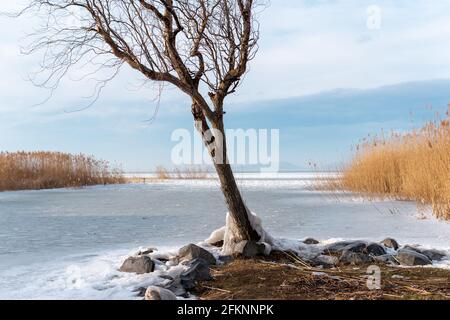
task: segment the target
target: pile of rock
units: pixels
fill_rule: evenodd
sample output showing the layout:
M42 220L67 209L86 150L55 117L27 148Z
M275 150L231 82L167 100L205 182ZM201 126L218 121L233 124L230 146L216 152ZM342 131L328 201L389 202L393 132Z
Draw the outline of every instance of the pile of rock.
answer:
M391 265L416 266L430 265L435 261L441 261L446 255L445 253L437 250L425 249L421 249L416 246L406 245L401 247L395 239L388 238L378 243L363 241L341 241L324 246L319 255L311 259L306 259L312 266L333 267L339 265L359 265L379 262ZM320 243L310 238L303 243L316 245Z
M176 269L180 272L167 272L158 276L164 279L164 285L141 288L140 293L148 300L174 300L178 297L188 298L200 281L212 280L211 266L228 262L232 260L237 256L219 256L218 260L210 251L194 244L189 244L179 250L177 254L172 256L154 253L155 249L140 250L135 256L126 259L119 270L125 272L143 274L155 272L155 266L166 266L161 269L170 270ZM410 245L400 246L395 239L387 238L379 243L363 241L342 241L325 245L314 239L310 238L304 240L301 246L312 249L307 251L316 253L312 256L302 257L297 251L290 254L298 254L302 260L314 267L332 268L341 265L365 265L375 263L383 263L391 265L416 266L431 265L433 261L438 261L446 257L445 253L437 250L425 249ZM268 255L267 245L250 241L241 243L238 256L244 258Z
M119 269L122 272L141 274L151 273L155 271L155 265L162 264L173 266L179 265L183 267L181 272L175 278L167 275L162 276L166 281L164 287L153 286L149 287L143 291L146 300L175 300L179 296L188 297L188 292L194 289L200 281L212 280L210 269L211 265L215 265L217 262L213 254L206 250L194 244L189 244L179 250L178 255L170 258L164 257L160 257L152 259L149 255L154 252L151 250L137 253L136 256L127 258Z

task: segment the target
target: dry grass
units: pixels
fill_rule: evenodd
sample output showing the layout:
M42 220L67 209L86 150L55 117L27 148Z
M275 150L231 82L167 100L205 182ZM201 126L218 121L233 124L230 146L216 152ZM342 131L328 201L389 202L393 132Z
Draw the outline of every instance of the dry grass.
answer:
M343 267L339 269L309 269L295 262L277 261L276 259L272 261L254 260L236 260L224 266L214 267L212 271L215 280L201 283L196 293L203 300L264 300L268 299L289 300L450 300L450 289L449 284L450 271L430 268L400 268L381 266L381 290L370 290L367 286L367 268L363 266L356 268L352 266Z
M428 123L421 129L402 135L393 133L387 137L376 137L366 141L357 147L357 153L349 165L342 170L342 178L328 183L329 187L336 189L362 193L379 197L386 197L404 200L413 200L422 204L431 205L435 216L442 219L450 219L450 107L444 118L440 117L434 121Z
M156 168L156 175L157 179L162 180L169 180L173 179L186 180L197 180L206 179L210 177L210 172L207 168L194 166L183 169L175 168L174 170L170 171L163 167L161 166Z
M15 190L46 189L68 187L76 187L103 184L109 184L124 183L122 172L116 169L111 169L108 163L83 154L74 155L56 152L24 152L8 153L4 152L0 154L0 191Z

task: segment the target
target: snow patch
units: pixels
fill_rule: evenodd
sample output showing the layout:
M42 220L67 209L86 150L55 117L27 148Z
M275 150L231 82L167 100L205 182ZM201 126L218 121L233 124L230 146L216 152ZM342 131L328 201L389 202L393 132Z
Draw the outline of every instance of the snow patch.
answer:
M239 233L238 227L236 222L229 212L228 212L226 216L226 226L213 232L210 238L218 239L223 235L223 239L219 239L225 242L222 248L222 255L232 255L238 252L242 252L242 247L243 249L247 240L242 238ZM266 232L262 226L262 220L254 213L248 210L248 217L251 225L254 230L259 234L260 238L259 243L265 244L265 251L269 254L272 249L273 238Z
M212 245L219 242L224 240L225 236L226 227L225 226L212 232L209 238L205 240L206 243Z

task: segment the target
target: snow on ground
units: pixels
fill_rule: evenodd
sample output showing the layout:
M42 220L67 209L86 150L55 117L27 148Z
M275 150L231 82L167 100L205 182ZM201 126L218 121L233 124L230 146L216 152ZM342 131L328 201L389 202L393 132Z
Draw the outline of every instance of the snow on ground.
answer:
M72 257L73 261L64 261L56 263L36 264L26 265L0 273L0 299L54 299L58 300L71 299L109 299L113 300L138 299L137 292L140 288L155 285L164 285L169 280L159 277L167 273L168 268L162 265L157 265L154 273L141 275L119 272L118 270L125 259L139 250L128 251L119 250L99 254L88 257ZM183 271L178 267L170 268L170 274ZM178 248L165 248L164 252L172 253L176 252Z

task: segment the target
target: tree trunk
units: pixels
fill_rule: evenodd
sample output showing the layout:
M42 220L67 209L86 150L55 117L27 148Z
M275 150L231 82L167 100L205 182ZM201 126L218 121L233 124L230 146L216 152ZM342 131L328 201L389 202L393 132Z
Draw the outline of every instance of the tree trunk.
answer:
M225 199L229 212L224 240L224 251L229 254L233 253L235 245L243 241L260 241L261 235L256 231L254 226L251 221L251 214L244 202L238 187L231 167L228 161L225 132L222 119L213 124L215 129L211 131L202 111L194 101L192 107L192 111L195 122L195 126L211 156L220 181L221 189Z
M222 191L231 217L234 221L237 227L241 240L246 240L259 241L261 236L254 230L249 218L250 213L243 200L240 192L237 186L233 172L229 164L217 164L215 166L220 182Z

